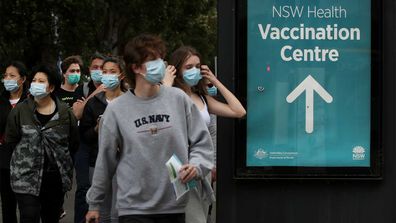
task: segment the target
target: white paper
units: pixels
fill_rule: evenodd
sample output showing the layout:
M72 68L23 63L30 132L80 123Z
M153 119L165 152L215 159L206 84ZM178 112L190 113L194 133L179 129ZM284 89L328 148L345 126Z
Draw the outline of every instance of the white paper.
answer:
M177 201L179 199L190 190L190 188L189 184L185 184L181 181L179 172L182 166L180 159L174 154L166 163L171 183L172 183L175 192L176 198Z

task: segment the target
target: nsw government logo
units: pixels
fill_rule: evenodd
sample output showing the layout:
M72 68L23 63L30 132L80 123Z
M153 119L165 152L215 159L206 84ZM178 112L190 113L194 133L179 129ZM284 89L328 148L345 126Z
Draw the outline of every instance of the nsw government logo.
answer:
M267 153L264 149L260 148L256 150L254 154L254 155L257 159L261 159L260 160L268 157L268 151Z
M352 156L353 160L364 160L365 158L365 149L361 146L356 146L352 149L353 157Z

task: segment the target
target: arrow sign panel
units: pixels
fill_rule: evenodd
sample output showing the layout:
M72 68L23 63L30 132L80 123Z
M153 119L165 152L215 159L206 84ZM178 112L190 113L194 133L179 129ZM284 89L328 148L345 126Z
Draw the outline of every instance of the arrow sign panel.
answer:
M252 172L248 169L241 171L241 176L266 175L271 176L297 176L294 167L303 167L302 175L314 173L326 177L336 173L351 176L361 171L360 167L374 169L379 161L377 156L373 157L378 146L371 136L377 127L378 109L373 109L373 97L378 97L377 93L378 86L373 89L381 75L377 75L372 68L377 60L372 60L378 44L373 44L373 35L378 35L377 28L372 22L374 19L372 11L378 7L372 4L373 0L328 0L324 1L300 0L296 1L288 0L269 1L257 0L247 0L238 6L242 15L238 25L243 36L237 49L245 54L238 56L238 60L243 62L240 67L247 75L238 76L238 91L242 97L246 97L246 121L238 122L236 128L247 135L237 142L241 145L246 145L246 151L238 151L236 157L246 157L246 162L238 162L239 167L260 167ZM337 170L333 172L333 167L341 167L342 171ZM343 169L350 167L359 167L358 169ZM331 168L323 172L322 167Z
M315 91L325 102L330 103L333 101L333 97L310 75L308 75L286 98L287 103L291 103L305 91L306 91L306 121L305 130L308 134L313 132L314 120L314 98L313 96Z

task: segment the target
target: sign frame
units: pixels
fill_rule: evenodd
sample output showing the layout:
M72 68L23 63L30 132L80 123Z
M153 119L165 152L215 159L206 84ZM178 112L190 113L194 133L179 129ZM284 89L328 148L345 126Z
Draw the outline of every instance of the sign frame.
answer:
M234 156L234 179L335 179L348 180L346 179L382 180L383 160L381 123L382 107L382 65L382 40L383 34L381 14L383 10L381 1L371 0L371 93L370 134L370 167L343 167L317 166L319 167L290 166L247 166L247 119L240 120L235 123L235 147L233 152ZM243 105L247 108L247 35L247 22L247 0L236 0L236 7L235 31L236 45L235 54L236 86L236 95L242 99ZM247 117L250 112L247 110Z

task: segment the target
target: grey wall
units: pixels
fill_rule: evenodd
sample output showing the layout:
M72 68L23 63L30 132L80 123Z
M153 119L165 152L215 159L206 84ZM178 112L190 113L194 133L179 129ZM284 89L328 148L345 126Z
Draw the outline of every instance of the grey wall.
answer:
M383 0L383 75L383 85L382 92L383 96L382 121L382 142L384 154L383 181L339 181L291 180L287 181L261 180L249 180L239 181L233 179L233 161L234 157L233 150L242 148L235 148L232 138L237 137L232 130L234 126L234 121L218 118L218 144L217 163L218 167L217 200L217 222L223 223L253 223L257 222L274 223L370 223L396 223L396 176L395 117L396 113L395 108L396 94L395 90L396 82L396 34L395 30L396 1L390 0ZM234 67L235 61L235 0L218 0L219 22L219 79L233 90L234 78L237 78Z

